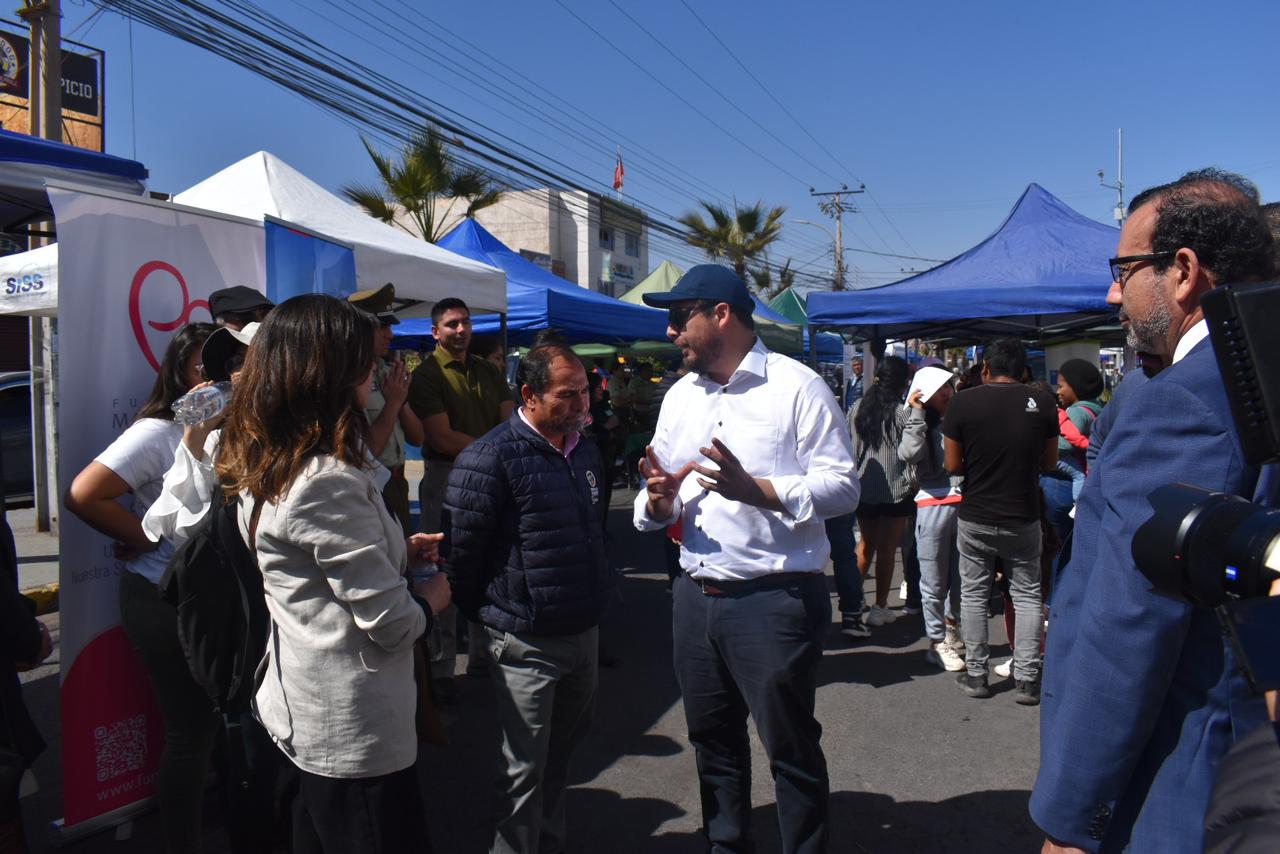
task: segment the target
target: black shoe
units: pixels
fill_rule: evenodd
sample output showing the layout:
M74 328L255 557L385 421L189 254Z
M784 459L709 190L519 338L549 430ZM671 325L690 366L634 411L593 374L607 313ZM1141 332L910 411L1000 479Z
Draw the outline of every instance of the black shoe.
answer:
M990 698L992 694L986 676L976 677L970 676L965 670L957 674L957 682L966 695L972 698Z
M1040 705L1041 687L1039 679L1032 681L1017 681L1016 685L1015 700L1018 704L1029 706Z
M841 626L840 632L850 638L856 640L868 638L872 635L864 623L861 613L851 613L842 615Z

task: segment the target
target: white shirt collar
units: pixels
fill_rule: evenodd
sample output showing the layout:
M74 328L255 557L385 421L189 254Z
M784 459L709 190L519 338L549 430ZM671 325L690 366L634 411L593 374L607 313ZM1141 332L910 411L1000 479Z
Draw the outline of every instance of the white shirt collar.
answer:
M1201 341L1209 335L1209 330L1207 320L1203 319L1189 329L1180 339L1176 345L1171 364L1175 364L1187 355Z
M757 336L752 347L745 355L725 385L726 387L733 384L734 380L743 372L767 379L767 359L770 351ZM697 374L698 382L715 387L720 385L705 374Z

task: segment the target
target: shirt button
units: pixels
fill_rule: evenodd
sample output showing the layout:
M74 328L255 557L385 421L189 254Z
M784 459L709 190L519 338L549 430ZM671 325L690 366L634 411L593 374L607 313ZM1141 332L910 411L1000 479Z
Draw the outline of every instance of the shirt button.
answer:
M722 421L718 421L717 424L719 426L723 426L723 422Z

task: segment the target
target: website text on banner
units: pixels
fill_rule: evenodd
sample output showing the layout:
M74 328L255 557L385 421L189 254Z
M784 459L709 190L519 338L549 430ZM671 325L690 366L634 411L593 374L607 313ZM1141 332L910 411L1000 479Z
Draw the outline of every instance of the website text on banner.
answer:
M65 494L71 479L128 427L151 386L169 338L185 323L211 321L206 298L214 290L237 284L263 289L265 278L265 251L261 224L182 209L171 205L50 186L59 235L59 493ZM120 626L118 589L123 565L112 557L112 543L69 512L60 514L62 649L61 692L65 825L72 826L154 794L157 762L163 742L161 721L147 678Z

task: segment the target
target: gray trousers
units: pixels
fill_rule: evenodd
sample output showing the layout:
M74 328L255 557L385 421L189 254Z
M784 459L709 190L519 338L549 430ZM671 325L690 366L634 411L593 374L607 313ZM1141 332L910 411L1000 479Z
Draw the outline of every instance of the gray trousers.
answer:
M420 515L419 529L427 534L441 531L441 518L447 481L453 466L451 462L438 460L426 460L423 478L419 485ZM451 603L445 610L435 615L428 639L432 674L434 678L453 678L455 669L457 650L457 630L458 610ZM480 625L473 622L470 626L468 650L468 667L484 660L482 651L484 642Z
M943 641L945 636L944 617L957 621L961 614L961 589L957 540L958 505L921 506L917 508L915 531L916 547L920 570L919 582L922 608L926 632L931 641Z
M491 854L556 854L565 850L565 795L569 758L590 724L598 682L598 630L594 627L577 635L545 636L509 633L483 627L492 660L491 673L496 689L494 698L502 739L501 767L496 778L495 834L490 848Z
M991 526L968 522L960 519L957 526L962 594L962 613L961 630L966 649L967 672L971 676L986 676L989 655L987 607L994 575L994 560L999 555L1010 581L1010 590L1016 618L1013 665L1013 677L1019 681L1036 681L1040 674L1040 645L1043 627L1042 603L1040 585L1041 530L1038 521L1010 527Z

